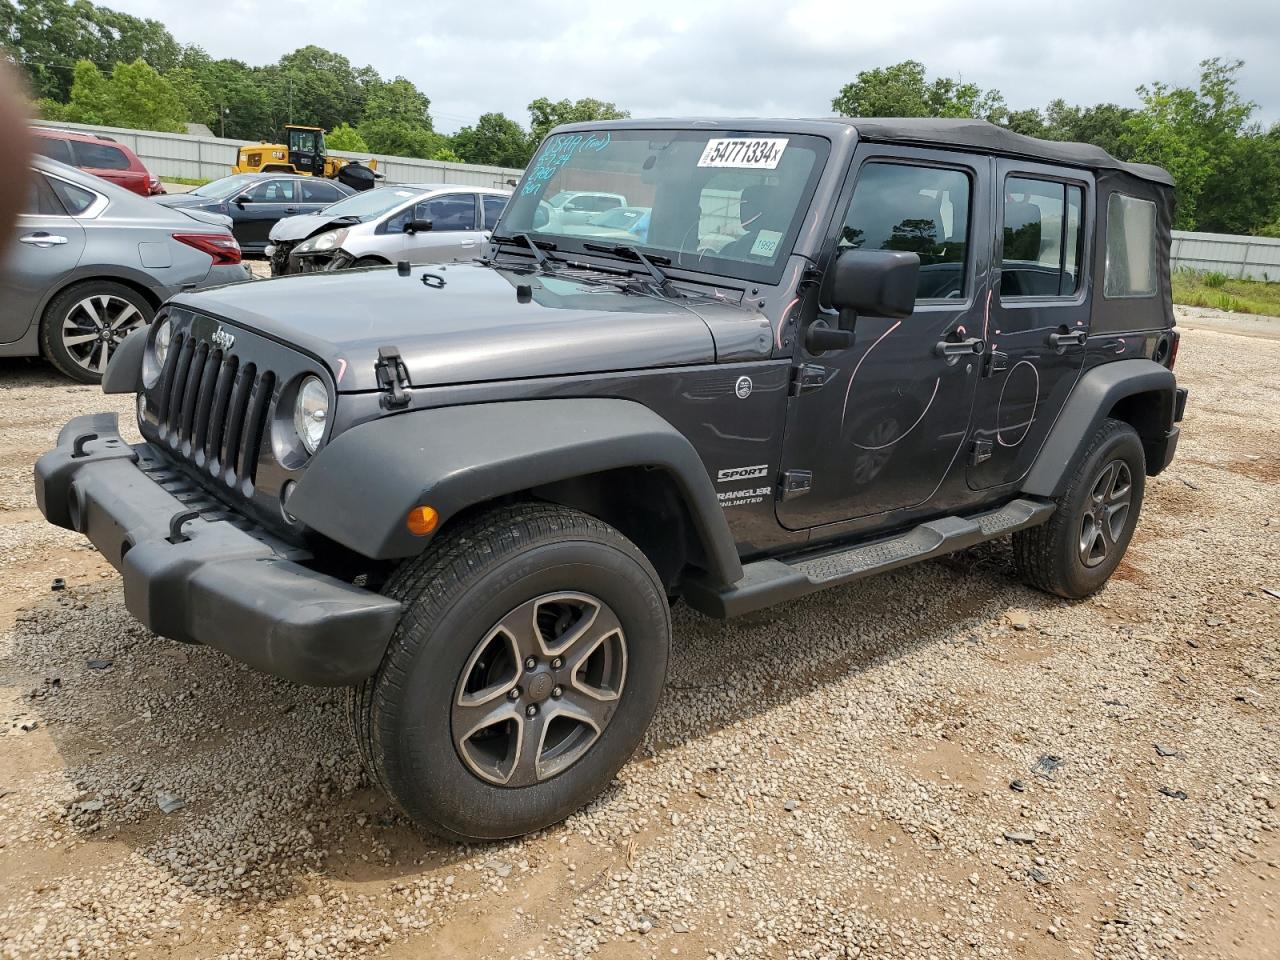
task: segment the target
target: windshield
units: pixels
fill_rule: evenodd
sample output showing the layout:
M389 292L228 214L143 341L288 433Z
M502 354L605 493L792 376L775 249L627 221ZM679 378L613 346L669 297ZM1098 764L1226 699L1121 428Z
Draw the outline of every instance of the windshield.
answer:
M363 221L367 221L402 205L413 198L421 195L423 191L397 187L382 187L352 195L325 208L323 212L326 217L358 217Z
M762 281L779 274L794 241L830 145L823 139L807 135L733 134L720 131L614 129L553 135L540 147L498 227L503 236L525 233L554 240L560 249L609 240L637 245L647 253L666 256L674 266ZM644 224L623 240L618 237L644 217Z
M193 195L214 199L225 199L241 192L255 181L256 175L241 174L223 178L204 185L189 192Z

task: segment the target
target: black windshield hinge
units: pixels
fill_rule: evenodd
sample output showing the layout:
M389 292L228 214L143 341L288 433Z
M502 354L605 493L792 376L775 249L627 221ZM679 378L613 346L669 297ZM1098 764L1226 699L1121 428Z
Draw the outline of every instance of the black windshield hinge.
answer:
M375 372L379 389L384 393L380 404L389 409L399 409L409 405L411 397L409 373L398 349L393 346L379 347L378 358L375 364Z
M789 392L789 396L798 396L803 393L822 388L828 381L828 372L825 367L815 364L806 363L792 368L792 374Z
M779 496L782 501L789 501L807 494L812 490L813 482L813 472L808 470L800 470L786 470L782 475L779 492Z

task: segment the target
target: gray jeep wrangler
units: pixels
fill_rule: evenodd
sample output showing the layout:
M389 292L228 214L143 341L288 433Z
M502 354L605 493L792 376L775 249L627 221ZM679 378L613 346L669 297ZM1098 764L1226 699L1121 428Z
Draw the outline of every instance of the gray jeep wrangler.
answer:
M1146 479L1171 462L1185 398L1171 373L1177 351L1169 288L1171 178L1161 169L1120 162L1094 147L1029 139L980 122L917 120L725 121L619 121L557 128L542 144L479 261L446 267L393 267L269 280L177 296L122 346L104 378L106 391L136 393L141 444L126 445L111 414L74 418L36 468L37 499L49 522L83 532L122 574L127 608L157 635L214 647L267 672L302 683L349 686L353 730L370 773L418 824L451 839L505 838L553 824L602 791L639 743L661 695L671 639L669 604L678 598L711 617L729 617L1009 534L1026 581L1065 598L1097 591L1120 562L1138 519ZM621 195L626 212L566 218L545 199L567 192Z

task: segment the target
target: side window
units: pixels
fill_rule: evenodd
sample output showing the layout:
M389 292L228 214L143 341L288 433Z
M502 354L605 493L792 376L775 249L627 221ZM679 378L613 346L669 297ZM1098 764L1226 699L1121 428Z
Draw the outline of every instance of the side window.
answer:
M861 168L838 244L838 249L893 250L915 252L920 256L921 269L917 287L917 300L964 297L966 290L966 266L971 188L968 176L959 170L872 161Z
M267 203L293 202L295 197L295 180L269 180L255 186L250 192L252 202Z
M1080 187L1057 182L1019 177L1008 177L1004 188L1001 278L1001 299L1024 297L1057 297L1074 295L1079 288L1082 238L1081 225L1082 191Z
M102 143L75 141L73 148L78 166L91 169L128 170L131 166L129 158L117 147Z
M1104 296L1108 298L1139 297L1155 296L1156 291L1155 206L1152 202L1113 192L1108 199Z
M75 164L68 141L42 136L32 137L35 152L42 155L69 165Z
M483 227L486 231L494 229L507 203L507 198L501 196L483 195L484 222Z
M25 215L36 216L67 216L66 211L57 197L48 178L41 174L33 171L27 201L22 211Z
M78 216L86 212L98 199L98 195L89 190L56 178L49 178L49 183L67 213L73 216Z
M417 205L414 218L431 220L433 223L432 232L444 231L475 230L476 203L474 194L451 194L425 201Z
M337 188L330 184L319 181L304 181L301 185L301 189L303 202L320 203L334 203L342 197Z

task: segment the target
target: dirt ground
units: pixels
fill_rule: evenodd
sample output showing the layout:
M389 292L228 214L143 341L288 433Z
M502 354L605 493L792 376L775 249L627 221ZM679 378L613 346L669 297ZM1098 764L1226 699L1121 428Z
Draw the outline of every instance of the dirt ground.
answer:
M0 362L0 956L10 957L247 958L411 957L1128 958L1280 958L1280 414L1280 326L1236 336L1209 318L1188 318L1177 373L1192 392L1178 460L1150 485L1137 538L1112 584L1089 602L1064 603L1019 586L1003 543L828 592L725 625L676 609L676 644L667 694L649 740L605 796L560 826L517 842L459 848L419 835L361 775L336 692L293 687L255 674L206 649L179 646L147 634L123 609L119 578L79 537L44 524L31 498L31 464L72 414L131 405L67 383L41 363Z

